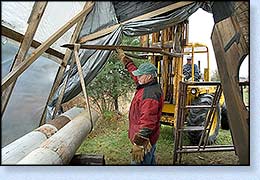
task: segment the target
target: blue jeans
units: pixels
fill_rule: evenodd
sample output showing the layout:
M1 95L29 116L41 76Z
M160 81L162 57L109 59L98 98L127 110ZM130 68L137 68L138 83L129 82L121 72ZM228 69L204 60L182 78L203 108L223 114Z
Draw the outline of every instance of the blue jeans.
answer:
M131 160L131 165L154 165L156 164L155 160L155 156L156 144L154 144L151 149L150 152L146 153L144 157L144 160L140 163L134 162L136 161Z

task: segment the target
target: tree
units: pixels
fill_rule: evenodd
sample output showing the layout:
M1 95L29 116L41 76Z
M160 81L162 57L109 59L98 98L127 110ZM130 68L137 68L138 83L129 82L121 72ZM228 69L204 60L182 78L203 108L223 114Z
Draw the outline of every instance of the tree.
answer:
M118 58L116 53L114 52L111 56L102 70L93 81L89 84L88 91L90 98L91 96L92 104L97 106L101 113L102 114L108 111L114 111L119 112L119 108L118 99L121 96L125 96L131 91L135 89L135 85L129 74L122 64ZM134 46L139 45L140 41L137 37L131 37L123 36L123 40L121 44L124 45L129 45ZM138 66L144 61L133 58L134 63Z

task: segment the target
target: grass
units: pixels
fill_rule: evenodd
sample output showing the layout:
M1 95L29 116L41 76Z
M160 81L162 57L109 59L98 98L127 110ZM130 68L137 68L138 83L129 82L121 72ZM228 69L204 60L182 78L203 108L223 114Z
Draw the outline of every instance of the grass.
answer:
M82 144L76 153L89 154L100 154L104 155L105 159L106 165L130 165L131 154L130 152L131 148L131 144L128 138L128 123L127 116L126 114L122 116L115 116L111 119L99 119L94 129ZM182 157L182 165L238 165L238 159L233 150L230 152L191 153L183 154ZM162 125L160 137L157 143L156 158L158 165L172 165L173 157L173 146L174 148L173 139L173 128L170 126ZM227 145L232 143L232 139L229 131L225 130L220 130L218 138L215 144L223 144ZM185 143L189 143L187 138L184 138Z
M118 165L129 164L131 159L130 153L131 145L128 139L127 128L128 124L126 119L123 117L119 118L109 119L101 119L97 122L96 127L82 144L76 153L91 154L103 154L105 157L105 161L107 165Z

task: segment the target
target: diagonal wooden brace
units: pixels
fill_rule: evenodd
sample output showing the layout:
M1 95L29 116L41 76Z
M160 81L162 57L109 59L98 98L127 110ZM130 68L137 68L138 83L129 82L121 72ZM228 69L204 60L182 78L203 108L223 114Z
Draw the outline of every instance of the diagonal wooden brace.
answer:
M76 63L80 79L80 81L84 97L85 97L86 105L86 109L90 110L89 111L90 116L91 128L91 132L93 128L93 124L91 112L89 103L89 99L87 93L86 87L84 79L84 77L81 65L79 58L79 52L78 54L81 45L79 44L75 44L74 47L74 56Z

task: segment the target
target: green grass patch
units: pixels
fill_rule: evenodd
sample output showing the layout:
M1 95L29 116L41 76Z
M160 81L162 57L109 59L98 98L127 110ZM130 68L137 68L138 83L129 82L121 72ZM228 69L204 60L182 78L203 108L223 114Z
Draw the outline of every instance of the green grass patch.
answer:
M86 139L81 145L77 152L77 153L88 154L100 154L104 155L106 165L130 165L131 157L130 151L132 146L128 138L128 122L127 115L119 116L114 114L111 119L99 119L93 131L89 135ZM238 165L238 159L234 152L231 152L190 153L182 155L182 165L227 165ZM162 125L160 131L161 131L159 139L157 143L156 155L157 165L173 165L174 133L172 126ZM228 145L232 144L232 140L231 136L230 131L224 130L220 130L216 143L220 145ZM189 139L184 134L184 144L187 145L189 144Z

